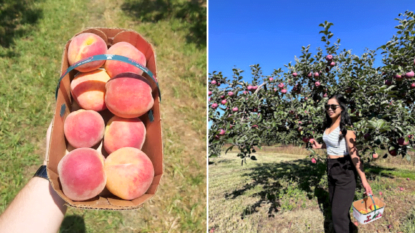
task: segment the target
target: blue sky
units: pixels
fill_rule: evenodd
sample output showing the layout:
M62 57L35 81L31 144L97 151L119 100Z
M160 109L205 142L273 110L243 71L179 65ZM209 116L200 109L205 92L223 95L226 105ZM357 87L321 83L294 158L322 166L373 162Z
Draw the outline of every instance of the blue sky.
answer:
M395 20L399 13L403 13L407 10L415 12L415 0L409 0L347 1L280 1L208 0L208 72L221 71L227 78L232 76L232 68L236 67L245 71L243 75L246 81L250 81L250 65L260 64L264 75L270 75L274 69L282 68L286 70L283 64L294 63L294 56L298 57L301 53L301 47L311 45L310 51L314 52L317 47L325 48L319 33L322 27L317 26L325 21L335 24L329 29L334 35L330 41L334 42L340 37L340 50L351 49L353 54L360 55L364 53L365 48L375 49L389 41L396 32L395 26L399 23ZM379 51L375 65L381 65L381 56Z
M394 19L406 10L415 11L415 0L379 1L283 1L247 1L243 0L233 1L209 0L208 42L208 66L209 74L213 71L221 71L228 77L232 75L232 68L236 67L246 71L249 75L249 65L260 64L266 76L271 74L274 69L279 68L291 61L294 62L294 55L300 56L301 46L311 45L312 52L318 46L323 48L324 44L320 41L321 36L318 32L322 29L318 24L328 21L334 24L330 29L334 35L333 39L341 38L341 48L351 49L354 54L361 55L365 48L374 49L387 42L396 32L395 26L399 23ZM381 65L380 59L374 64Z

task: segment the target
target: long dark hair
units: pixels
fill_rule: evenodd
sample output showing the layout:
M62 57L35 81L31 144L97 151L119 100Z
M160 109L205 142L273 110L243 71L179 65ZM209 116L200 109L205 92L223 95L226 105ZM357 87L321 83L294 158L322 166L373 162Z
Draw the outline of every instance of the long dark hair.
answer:
M348 114L348 112L347 101L343 95L339 94L335 94L329 97L329 99L330 99L334 98L339 104L342 111L340 117L341 117L340 126L340 130L342 134L339 135L339 142L344 138L347 132L346 125L351 125L351 120ZM326 110L326 117L324 123L324 129L326 129L330 127L332 123L332 119L331 119Z

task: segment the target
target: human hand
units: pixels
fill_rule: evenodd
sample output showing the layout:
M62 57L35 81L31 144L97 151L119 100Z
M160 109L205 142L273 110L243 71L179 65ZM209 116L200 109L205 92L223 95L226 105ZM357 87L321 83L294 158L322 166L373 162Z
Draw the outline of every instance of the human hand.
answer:
M367 181L363 181L362 184L365 189L365 194L367 195L371 194L369 195L373 195L371 187Z
M312 140L310 140L310 142L312 146L313 149L321 149L322 148L322 144L318 144L316 140L314 139Z

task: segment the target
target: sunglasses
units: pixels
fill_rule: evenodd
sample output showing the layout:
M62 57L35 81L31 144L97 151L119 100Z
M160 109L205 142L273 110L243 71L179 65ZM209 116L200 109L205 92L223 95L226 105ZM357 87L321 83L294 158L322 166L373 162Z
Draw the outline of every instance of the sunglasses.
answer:
M330 108L334 111L339 107L341 106L332 104L330 105L325 105L325 107L326 111L330 109Z

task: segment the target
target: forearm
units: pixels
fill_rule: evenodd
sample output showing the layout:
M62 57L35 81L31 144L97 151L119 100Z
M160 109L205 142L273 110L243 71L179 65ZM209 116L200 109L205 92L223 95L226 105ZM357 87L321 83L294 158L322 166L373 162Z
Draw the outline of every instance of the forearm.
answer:
M361 179L362 183L367 182L366 177L364 171L364 167L362 162L360 158L356 155L354 156L352 156L352 160L356 168L357 172Z
M23 232L56 233L59 229L64 217L67 208L64 201L58 196L51 186L49 181L45 179L34 176L18 194L6 210L0 217L0 232Z

